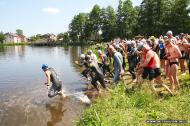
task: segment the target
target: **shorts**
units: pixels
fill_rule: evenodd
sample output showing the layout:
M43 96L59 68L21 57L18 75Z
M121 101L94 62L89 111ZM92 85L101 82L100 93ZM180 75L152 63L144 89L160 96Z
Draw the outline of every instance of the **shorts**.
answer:
M149 80L153 80L155 74L155 70L151 68L145 67L142 75L142 78L145 79L148 77Z
M179 63L177 62L169 62L170 67L174 64L176 64L178 67Z
M154 78L155 78L161 75L161 69L160 68L156 68L155 70L154 68Z

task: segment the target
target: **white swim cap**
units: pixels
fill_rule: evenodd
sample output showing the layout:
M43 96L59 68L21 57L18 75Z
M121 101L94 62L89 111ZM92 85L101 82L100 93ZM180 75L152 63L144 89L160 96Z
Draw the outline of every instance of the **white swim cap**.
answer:
M81 54L80 57L81 59L85 59L85 54Z

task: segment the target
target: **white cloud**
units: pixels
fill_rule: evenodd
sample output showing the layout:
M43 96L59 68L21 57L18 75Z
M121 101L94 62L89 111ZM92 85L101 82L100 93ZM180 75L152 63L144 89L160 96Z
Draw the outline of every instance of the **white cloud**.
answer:
M91 12L92 8L93 10L93 7L89 7L85 9L84 12L88 13Z
M60 13L61 12L60 9L51 7L47 7L49 8L43 8L42 11L48 13Z

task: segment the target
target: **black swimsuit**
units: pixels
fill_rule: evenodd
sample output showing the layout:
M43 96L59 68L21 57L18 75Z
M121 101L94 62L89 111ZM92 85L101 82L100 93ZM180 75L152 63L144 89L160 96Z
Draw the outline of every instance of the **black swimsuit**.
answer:
M174 64L179 65L179 63L177 62L169 62L170 67Z

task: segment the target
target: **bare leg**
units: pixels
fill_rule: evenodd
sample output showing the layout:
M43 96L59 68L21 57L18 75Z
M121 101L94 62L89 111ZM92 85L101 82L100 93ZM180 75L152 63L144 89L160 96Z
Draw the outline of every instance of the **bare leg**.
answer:
M174 63L171 67L171 72L174 82L174 86L176 90L176 87L179 91L180 85L179 87L179 82L177 76L177 72L178 66L175 64Z
M165 59L161 59L161 67L164 72L166 72L165 61Z
M162 86L170 93L173 95L172 91L171 91L167 85L163 84L163 81L161 80L161 76L159 76L155 78L156 82Z
M174 92L175 85L174 84L174 80L172 74L172 67L169 66L167 69L168 69L168 74L170 82L172 92L173 90Z
M166 76L170 77L169 76L170 68L169 63L167 60L165 66L165 70Z
M185 64L183 63L185 63L184 60L185 59L179 59L180 66L182 74L183 73L185 73Z
M157 96L158 95L156 89L154 85L154 80L151 80L150 83L150 88L155 95Z

